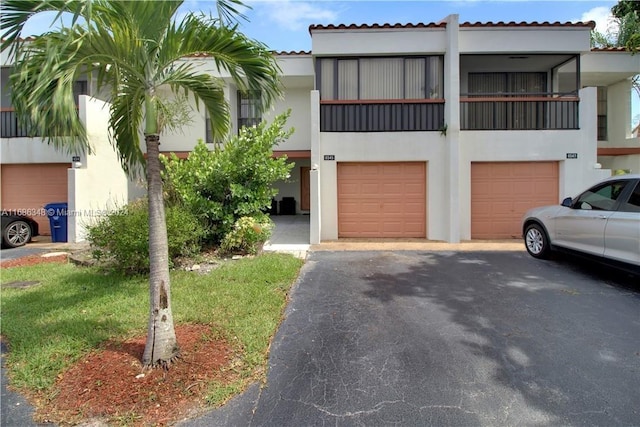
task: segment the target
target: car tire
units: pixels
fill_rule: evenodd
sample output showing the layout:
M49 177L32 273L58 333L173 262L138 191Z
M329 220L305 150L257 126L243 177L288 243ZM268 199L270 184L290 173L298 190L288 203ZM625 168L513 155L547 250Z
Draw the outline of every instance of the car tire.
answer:
M543 259L549 258L551 250L548 236L543 227L536 223L533 223L526 226L524 236L525 246L528 253L533 257Z
M24 221L19 220L10 223L5 228L2 233L2 238L3 242L7 247L14 248L23 246L31 240L32 235L32 231L30 225Z

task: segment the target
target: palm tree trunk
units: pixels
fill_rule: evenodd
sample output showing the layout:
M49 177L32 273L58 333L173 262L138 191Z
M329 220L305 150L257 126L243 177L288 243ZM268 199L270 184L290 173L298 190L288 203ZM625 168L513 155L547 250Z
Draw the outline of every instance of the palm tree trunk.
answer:
M149 216L150 296L150 308L147 339L142 362L145 367L152 367L161 366L165 368L179 356L179 349L176 338L171 308L170 281L168 262L168 243L164 209L163 193L159 157L159 135L147 134L145 138L147 150L147 172Z

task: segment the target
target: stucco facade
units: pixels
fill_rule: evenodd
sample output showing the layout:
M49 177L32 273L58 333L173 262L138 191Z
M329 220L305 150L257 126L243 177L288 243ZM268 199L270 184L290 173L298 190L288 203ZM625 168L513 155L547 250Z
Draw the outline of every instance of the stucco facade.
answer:
M619 50L590 50L591 23L459 23L457 14L438 22L429 24L310 26L311 52L285 52L276 54L282 73L283 95L260 117L267 121L290 108L289 126L296 130L289 140L274 148L275 155L287 155L296 165L288 182L278 183L279 196L296 198L296 213L310 213L310 244L345 237L344 215L347 209L379 209L379 216L394 210L391 226L398 226L398 237L403 237L402 212L398 212L392 189L378 200L362 197L355 204L348 200L351 189L384 188L385 178L357 177L345 185L345 167L424 165L424 190L415 203L424 207L424 239L456 242L484 236L481 211L489 204L496 217L517 218L525 204L516 202L519 189L529 181L536 192L536 166L554 171L545 183L545 197L555 203L619 169L640 171L640 141L630 134L630 78L640 70L640 56ZM126 180L108 143L105 112L100 101L83 96L80 111L98 149L92 157L82 156L80 168L69 168L69 206L76 210L113 204L142 195L140 188ZM69 157L33 139L1 138L2 163L69 162ZM162 151L188 155L199 139L206 140L206 115L193 104L192 123L179 133L161 135ZM219 72L210 58L200 56L183 59L223 79L231 113L231 133L237 133L241 117L238 92L228 75ZM484 189L476 177L481 170L497 171L506 164L516 177L520 166L531 169L531 176L508 188L515 193L501 201L498 193L509 186L508 176L499 176ZM82 224L77 219L69 228L76 240L83 238ZM114 177L112 185L104 185L104 174ZM310 206L302 206L306 185ZM505 234L517 238L517 230Z

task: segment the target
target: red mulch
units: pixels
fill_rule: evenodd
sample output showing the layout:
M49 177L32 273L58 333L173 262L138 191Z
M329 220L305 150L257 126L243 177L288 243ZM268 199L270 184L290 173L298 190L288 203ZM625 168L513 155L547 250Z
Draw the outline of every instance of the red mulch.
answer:
M0 268L7 268L16 267L27 266L44 263L68 263L68 255L63 254L59 255L50 257L43 257L40 255L31 255L15 259L6 260L0 262Z
M234 355L232 349L225 341L214 337L210 325L177 325L175 329L182 357L166 371L161 369L143 370L141 363L146 337L140 337L122 342L109 342L100 350L96 350L79 361L58 377L53 393L48 395L31 396L36 409L35 418L41 422L53 422L59 424L76 424L92 420L102 420L110 424L137 426L162 426L172 424L195 413L202 407L208 383L215 380L224 384L236 379L233 370L223 368L230 366ZM0 268L6 268L54 262L67 263L67 255L48 257L33 255L0 263Z
M167 371L161 369L143 370L140 362L145 344L145 336L123 342L110 342L101 350L93 352L79 361L59 377L54 387L55 396L50 400L42 398L35 399L37 404L36 419L63 424L75 424L89 420L103 420L111 425L154 426L170 425L195 413L202 407L208 383L215 380L225 383L233 380L233 372L223 369L232 362L233 352L227 343L212 336L212 327L205 325L180 325L175 328L182 355Z

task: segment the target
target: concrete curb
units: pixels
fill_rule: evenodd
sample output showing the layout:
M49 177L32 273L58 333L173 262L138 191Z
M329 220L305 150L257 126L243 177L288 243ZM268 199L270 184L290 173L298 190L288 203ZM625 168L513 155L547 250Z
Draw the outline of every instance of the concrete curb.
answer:
M519 240L495 241L496 240L480 241L466 241L458 243L451 243L421 240L417 241L379 240L360 240L342 239L339 241L330 241L310 246L310 251L400 251L404 250L421 251L514 251L525 251L525 247L523 241Z

